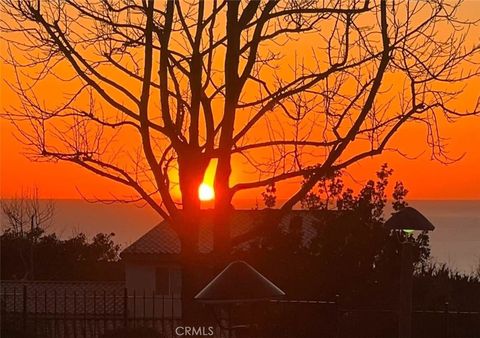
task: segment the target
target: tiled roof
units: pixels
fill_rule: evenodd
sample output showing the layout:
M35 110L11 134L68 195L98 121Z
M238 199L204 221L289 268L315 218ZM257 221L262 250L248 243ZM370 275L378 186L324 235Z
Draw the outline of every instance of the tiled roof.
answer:
M178 236L165 220L145 234L133 243L122 252L122 256L139 254L144 255L180 254L181 245ZM236 210L231 213L230 226L231 236L232 240L238 244L249 241L257 237L263 232L271 231L271 224L267 221L279 210ZM317 232L316 228L319 221L325 220L327 212L323 211L311 211L296 210L286 213L280 220L278 228L282 231L287 231L294 217L301 217L303 241L307 243L315 236ZM202 253L208 253L212 251L213 247L213 212L208 210L203 212L202 216L199 220L200 224L199 229L199 251Z
M124 250L121 254L180 254L180 244L178 236L168 224L168 223L164 221L154 227L133 243Z

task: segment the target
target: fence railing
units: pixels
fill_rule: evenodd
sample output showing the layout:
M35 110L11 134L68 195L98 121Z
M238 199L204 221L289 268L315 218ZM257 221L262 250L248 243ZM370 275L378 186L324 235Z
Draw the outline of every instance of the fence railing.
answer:
M398 311L394 309L383 309L368 307L358 307L352 308L341 304L337 299L333 301L291 300L276 300L270 302L272 306L268 309L269 317L260 319L265 323L270 323L274 326L271 335L273 337L309 337L356 338L387 338L396 337L398 333ZM412 314L412 337L417 338L480 338L480 311L460 311L450 308L446 302L442 309L423 310L415 308Z
M181 299L177 296L159 295L154 292L150 293L143 292L139 294L134 291L130 292L126 289L109 291L103 290L93 290L73 291L66 288L62 290L29 290L25 285L19 290L15 288L1 290L0 298L2 315L2 326L7 327L12 330L19 330L30 333L32 337L65 338L94 338L101 337L104 333L120 328L146 327L155 329L166 337L174 337L174 329L181 320Z
M181 297L160 295L154 293L127 291L124 287L105 290L89 289L46 289L42 291L24 286L20 288L3 288L0 293L2 317L2 329L16 330L27 333L27 337L52 338L99 338L110 331L123 328L151 328L165 337L176 337L175 329L182 324ZM346 308L336 299L332 301L302 300L276 300L261 304L247 304L244 319L250 316L247 322L252 329L248 337L303 338L323 337L342 338L374 338L395 337L398 325L397 313L394 309ZM413 312L413 338L480 338L480 312L457 311L452 309L446 304L443 309L431 310L417 310ZM205 324L203 316L198 325ZM221 336L217 327L215 336Z

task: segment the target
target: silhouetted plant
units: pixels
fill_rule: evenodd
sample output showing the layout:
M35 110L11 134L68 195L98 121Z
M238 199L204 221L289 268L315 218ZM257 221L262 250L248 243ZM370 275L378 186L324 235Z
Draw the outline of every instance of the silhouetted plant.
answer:
M20 233L7 228L0 237L2 257L7 258L2 260L1 273L2 279L24 279L25 273L25 267L22 263L25 253L30 249L31 237L35 238L33 263L35 267L35 279L40 280L107 280L123 278L122 267L119 261L120 245L113 242L114 234L98 233L89 241L84 233L80 233L67 239L59 239L55 233L46 234L44 230L37 228L33 230L33 235L29 230Z
M389 303L394 302L396 295L390 291L398 276L400 267L400 241L409 240L414 242L416 264L421 264L429 258L428 235L424 232L415 237L405 237L401 234L392 234L383 227L384 220L390 216L385 214L387 203L387 191L393 170L384 163L376 174L376 179L368 180L358 193L345 186L342 171L336 171L330 176L322 180L303 198L302 205L307 210L325 210L324 217L315 225L316 235L308 244L304 241L301 227L291 227L286 231L277 231L267 235L243 254L250 258L284 288L291 297L324 298L340 293L345 301L370 303L374 301ZM407 205L405 199L408 192L401 182L396 182L392 195L392 204L394 212Z
M264 203L267 208L274 208L276 203L276 191L275 182L271 184L267 185L264 192L262 192L262 196Z

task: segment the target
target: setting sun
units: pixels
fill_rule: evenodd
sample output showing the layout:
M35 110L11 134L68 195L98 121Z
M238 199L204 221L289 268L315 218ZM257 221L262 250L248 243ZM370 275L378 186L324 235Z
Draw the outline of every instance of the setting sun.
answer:
M198 192L200 201L208 201L213 200L214 196L214 192L213 188L209 185L205 183L202 183L199 187Z

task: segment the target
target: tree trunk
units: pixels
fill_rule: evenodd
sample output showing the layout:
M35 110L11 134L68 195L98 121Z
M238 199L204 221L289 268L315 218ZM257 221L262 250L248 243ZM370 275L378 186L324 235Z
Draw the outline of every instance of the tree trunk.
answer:
M219 162L217 169L215 180L215 192L216 196L215 201L214 235L214 253L217 260L224 261L230 250L230 217L233 207L231 203L231 195L229 191L229 178L231 170L230 165L230 159L224 159L225 163Z
M200 266L200 257L198 241L199 237L199 220L201 216L200 207L200 201L198 197L198 189L203 180L204 175L209 161L205 160L200 153L187 152L189 153L179 155L179 182L182 195L182 202L183 208L176 223L180 225L181 253L182 279L182 314L184 322L195 324L194 321L198 316L198 306L192 299L199 290L199 283L198 278Z
M229 1L227 4L226 27L227 36L225 60L225 91L224 114L219 142L219 151L217 167L215 177L215 210L214 233L214 255L216 259L215 265L217 269L226 261L230 250L230 216L232 208L231 201L232 197L229 185L229 180L231 173L231 156L232 152L236 110L242 87L238 72L240 63L240 54L241 29L238 20L239 14L240 2L236 1Z

